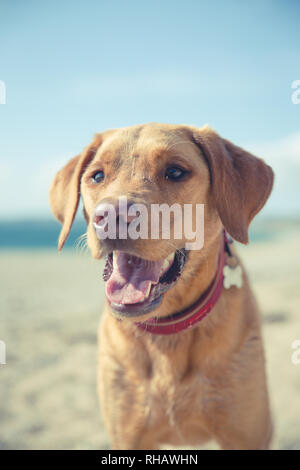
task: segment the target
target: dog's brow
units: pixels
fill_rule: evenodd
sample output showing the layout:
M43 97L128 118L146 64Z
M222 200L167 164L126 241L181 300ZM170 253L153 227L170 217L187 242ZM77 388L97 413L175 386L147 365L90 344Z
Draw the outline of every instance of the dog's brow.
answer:
M167 145L167 150L171 150L174 146L182 144L188 144L195 145L189 140L179 140L171 143L173 144L171 145L170 146L171 142L168 144Z
M115 151L110 150L106 150L106 151L99 155L98 156L98 164L99 162L103 165L107 166L111 166L116 169L120 167L121 163L121 152L117 150Z

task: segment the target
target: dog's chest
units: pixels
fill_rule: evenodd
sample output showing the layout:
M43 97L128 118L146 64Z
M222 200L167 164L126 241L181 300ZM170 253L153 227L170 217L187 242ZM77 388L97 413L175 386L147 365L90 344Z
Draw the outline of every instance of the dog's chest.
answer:
M154 366L151 377L146 387L148 416L150 423L154 425L164 422L169 426L179 428L184 425L187 421L194 421L200 424L212 410L222 399L213 380L204 375L201 370L185 371L175 369L166 361L162 359L159 365Z

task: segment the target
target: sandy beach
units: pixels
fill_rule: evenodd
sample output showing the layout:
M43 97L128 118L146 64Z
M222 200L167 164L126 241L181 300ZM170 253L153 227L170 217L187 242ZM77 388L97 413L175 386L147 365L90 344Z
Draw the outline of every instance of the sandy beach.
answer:
M96 333L103 300L102 263L92 260L89 254L70 249L58 255L54 250L15 250L0 252L1 273L0 322L0 339L6 343L8 364L0 366L0 449L108 449L109 445L106 433L102 425L96 391L96 375L97 353ZM246 247L238 247L247 268L262 311L269 385L276 432L273 444L274 449L300 449L300 364L292 364L292 342L300 337L300 229L296 228L271 241L253 243Z

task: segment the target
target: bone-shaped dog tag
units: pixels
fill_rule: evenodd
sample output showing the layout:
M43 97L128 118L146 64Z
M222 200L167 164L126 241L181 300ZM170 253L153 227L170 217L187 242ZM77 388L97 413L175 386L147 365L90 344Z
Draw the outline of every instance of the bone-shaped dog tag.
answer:
M232 286L235 286L239 288L242 287L243 283L242 274L242 270L241 266L231 267L227 265L226 265L223 270L224 278L223 284L226 289L228 289Z

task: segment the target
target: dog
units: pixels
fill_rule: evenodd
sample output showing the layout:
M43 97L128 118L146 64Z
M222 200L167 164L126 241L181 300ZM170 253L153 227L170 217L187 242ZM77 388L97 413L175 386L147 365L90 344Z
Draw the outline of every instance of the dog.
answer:
M69 234L81 196L87 225L87 242L94 259L106 258L104 277L106 289L106 303L99 327L99 364L98 383L102 415L113 449L156 449L162 446L199 446L213 439L223 449L268 449L273 435L266 377L260 315L243 266L230 239L247 244L249 223L267 202L273 186L273 171L265 162L220 136L207 125L201 128L185 125L151 123L100 132L81 154L71 160L57 174L50 188L50 203L53 213L62 225L57 248L61 250ZM126 218L120 214L119 200L126 197L125 214L129 215L131 206L142 204L149 209L155 204L204 205L203 231L204 243L200 250L185 250L187 240L184 233L180 239L172 235L166 240L160 231L157 239L123 238L117 234L115 238L99 238L100 225L107 222L107 206L115 208L115 222L128 228L137 215ZM170 217L170 225L174 228L175 218Z

